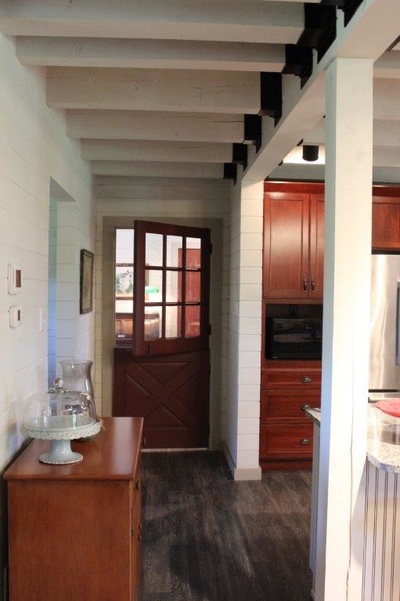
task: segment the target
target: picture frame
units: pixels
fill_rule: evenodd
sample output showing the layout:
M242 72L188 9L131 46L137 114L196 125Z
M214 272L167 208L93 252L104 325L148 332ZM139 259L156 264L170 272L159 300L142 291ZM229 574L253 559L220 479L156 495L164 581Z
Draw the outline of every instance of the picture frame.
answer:
M91 252L85 249L81 249L80 256L80 314L85 314L91 312L93 309L93 286L94 264L94 253Z

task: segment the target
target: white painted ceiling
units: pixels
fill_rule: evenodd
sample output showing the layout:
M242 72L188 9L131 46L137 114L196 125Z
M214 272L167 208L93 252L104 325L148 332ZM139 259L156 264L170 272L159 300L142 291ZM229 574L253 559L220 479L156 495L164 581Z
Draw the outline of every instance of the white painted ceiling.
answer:
M344 10L336 5L337 32L335 40L321 58L314 49L312 73L305 84L298 75L282 74L282 116L276 121L272 116L262 116L262 141L259 149L244 138L244 115L259 115L261 108L260 73L281 73L285 66L286 45L296 45L305 28L304 3L297 0L0 0L0 32L16 38L17 57L24 66L47 66L47 102L49 107L66 111L68 136L81 140L81 156L90 161L93 174L103 177L163 177L223 179L225 165L233 162L233 146L245 143L248 151L247 167L237 166L248 179L262 179L266 176L323 179L324 165L280 164L284 157L303 140L307 144L324 144L325 70L335 56L364 57L374 59L374 181L400 182L400 46L395 44L400 32L400 0L363 0L350 22L344 25ZM346 3L353 0L321 0L321 5ZM319 4L320 0L309 0L309 4Z

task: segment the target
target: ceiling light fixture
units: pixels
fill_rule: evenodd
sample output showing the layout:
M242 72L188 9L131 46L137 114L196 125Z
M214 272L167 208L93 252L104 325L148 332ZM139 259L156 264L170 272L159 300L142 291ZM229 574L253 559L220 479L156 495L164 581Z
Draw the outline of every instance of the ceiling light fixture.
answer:
M303 160L310 162L313 162L318 160L319 156L319 146L315 145L303 145L302 150L302 156Z

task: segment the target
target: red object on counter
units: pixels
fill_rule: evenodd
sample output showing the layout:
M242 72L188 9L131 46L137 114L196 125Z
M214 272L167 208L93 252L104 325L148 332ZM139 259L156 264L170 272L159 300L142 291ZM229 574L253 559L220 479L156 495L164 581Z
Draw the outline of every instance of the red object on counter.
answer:
M400 417L400 399L396 398L389 398L376 402L375 406L385 413L390 415L394 417Z

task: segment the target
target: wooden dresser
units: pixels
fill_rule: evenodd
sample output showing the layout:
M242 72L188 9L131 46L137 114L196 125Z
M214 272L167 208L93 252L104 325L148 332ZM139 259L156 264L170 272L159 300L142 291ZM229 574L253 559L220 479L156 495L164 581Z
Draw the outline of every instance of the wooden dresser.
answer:
M72 448L83 454L83 462L64 466L46 465L39 462L38 456L48 448L48 441L33 440L4 474L8 489L9 557L9 601L42 601L46 600L69 601L73 599L89 601L135 601L140 599L141 581L141 504L140 457L143 422L142 418L104 418L104 428L92 441L72 443Z

